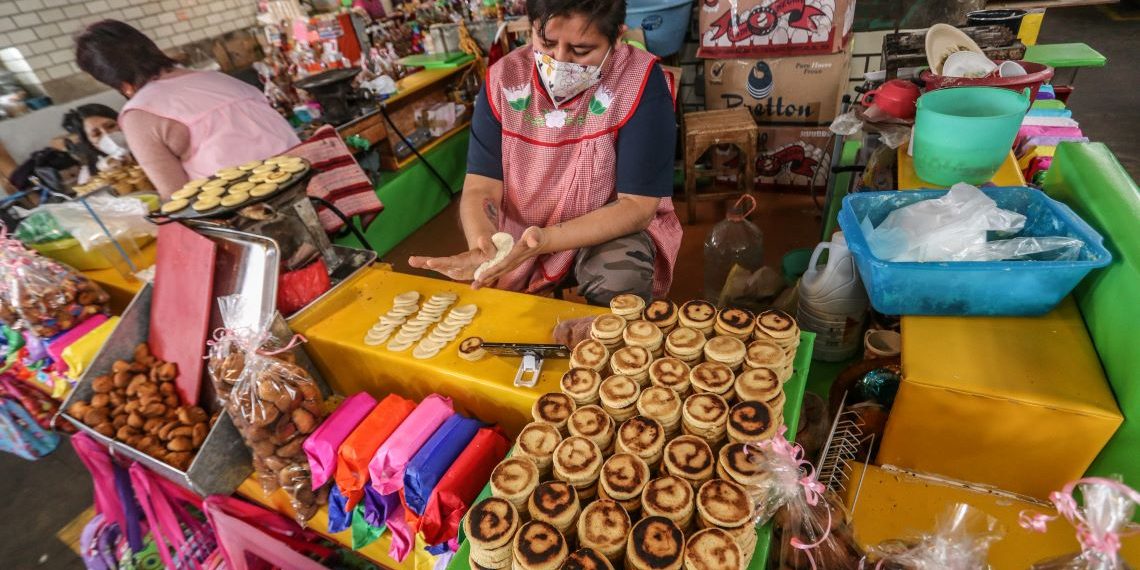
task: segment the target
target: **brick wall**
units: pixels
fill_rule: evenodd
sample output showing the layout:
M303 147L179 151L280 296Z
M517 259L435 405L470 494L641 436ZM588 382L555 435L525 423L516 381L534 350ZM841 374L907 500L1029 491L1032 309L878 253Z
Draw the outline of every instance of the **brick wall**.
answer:
M86 25L104 19L117 19L130 23L151 37L160 48L168 49L254 25L256 0L0 0L0 66L14 72L25 85L60 99L52 85L61 86L81 80L77 75L82 74L75 63L72 36Z

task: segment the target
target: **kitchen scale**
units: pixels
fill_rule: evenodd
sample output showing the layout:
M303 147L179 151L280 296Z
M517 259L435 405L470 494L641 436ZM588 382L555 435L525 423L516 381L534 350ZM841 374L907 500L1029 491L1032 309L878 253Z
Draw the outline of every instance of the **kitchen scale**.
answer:
M539 378L544 361L549 358L556 358L565 359L570 357L571 351L567 346L558 344L497 343L482 343L482 347L487 353L498 356L522 359L513 382L513 386L530 388L535 386Z

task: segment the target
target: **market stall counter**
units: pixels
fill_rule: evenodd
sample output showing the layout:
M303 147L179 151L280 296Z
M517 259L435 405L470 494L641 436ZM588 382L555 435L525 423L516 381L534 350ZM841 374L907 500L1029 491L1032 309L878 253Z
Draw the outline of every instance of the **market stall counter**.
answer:
M530 412L534 400L545 392L558 392L558 382L568 365L566 360L548 360L535 388L516 387L512 384L521 359L488 356L474 363L460 358L457 348L463 338L475 336L487 342L550 343L552 331L557 322L605 313L605 309L494 289L473 290L465 284L395 273L389 266L377 265L359 273L330 296L289 320L293 330L309 339L307 349L335 392L350 395L364 390L378 397L393 393L417 401L435 392L453 397L457 411L470 416L497 421L509 434L515 434L531 419ZM380 316L393 307L394 296L412 291L424 298L448 291L458 296L453 305L475 304L478 308L474 320L432 358L417 359L412 348L397 352L384 345L366 346L364 337Z
M992 486L1043 500L1066 483L1081 477L1123 420L1074 299L1067 297L1056 309L1043 317L934 317L904 316L902 322L904 376L888 420L877 462Z
M929 532L937 519L955 504L966 504L979 509L998 520L1004 532L1003 538L992 545L989 552L989 563L994 570L1022 570L1044 560L1080 551L1072 526L1064 523L1049 525L1046 533L1031 532L1018 525L1022 511L1052 512L1051 506L1008 493L968 485L945 478L918 475L902 470L854 463L851 469L847 505L853 516L856 537L861 545L866 546ZM1134 562L1140 559L1140 536L1123 538L1121 553L1124 559Z

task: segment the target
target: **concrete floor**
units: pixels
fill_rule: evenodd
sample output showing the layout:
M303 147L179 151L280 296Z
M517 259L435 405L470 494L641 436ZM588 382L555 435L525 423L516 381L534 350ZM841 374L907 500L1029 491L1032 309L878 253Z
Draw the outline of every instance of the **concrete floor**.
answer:
M1081 71L1071 105L1075 116L1091 139L1108 143L1134 178L1140 178L1140 100L1140 75L1134 66L1135 37L1140 31L1140 12L1133 8L1092 8L1052 10L1046 19L1040 41L1052 43L1085 41L1109 58L1108 68ZM0 569L42 568L84 568L81 559L56 535L93 503L90 478L66 441L55 454L34 463L0 452L0 483L6 487L0 507ZM793 248L814 246L820 231L820 217L810 198L790 195L764 195L755 221L764 229L766 263L777 266L782 253ZM687 226L677 269L678 278L671 295L676 299L688 299L700 295L702 267L701 247L709 228L723 217L723 206L703 203L696 225ZM407 255L439 255L458 252L463 246L454 205L386 256L401 270L407 270Z

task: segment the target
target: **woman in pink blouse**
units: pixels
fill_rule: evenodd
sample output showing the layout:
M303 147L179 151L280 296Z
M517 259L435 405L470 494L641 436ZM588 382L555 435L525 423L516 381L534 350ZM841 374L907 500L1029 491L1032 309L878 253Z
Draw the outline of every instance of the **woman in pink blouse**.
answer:
M249 85L219 72L186 70L163 53L151 39L128 24L113 20L105 20L90 25L76 37L76 56L79 67L99 81L120 92L128 101L121 111L119 121L131 151L162 196L166 198L189 180L208 177L219 169L270 157L299 144L299 140L288 123L268 103L261 92Z

